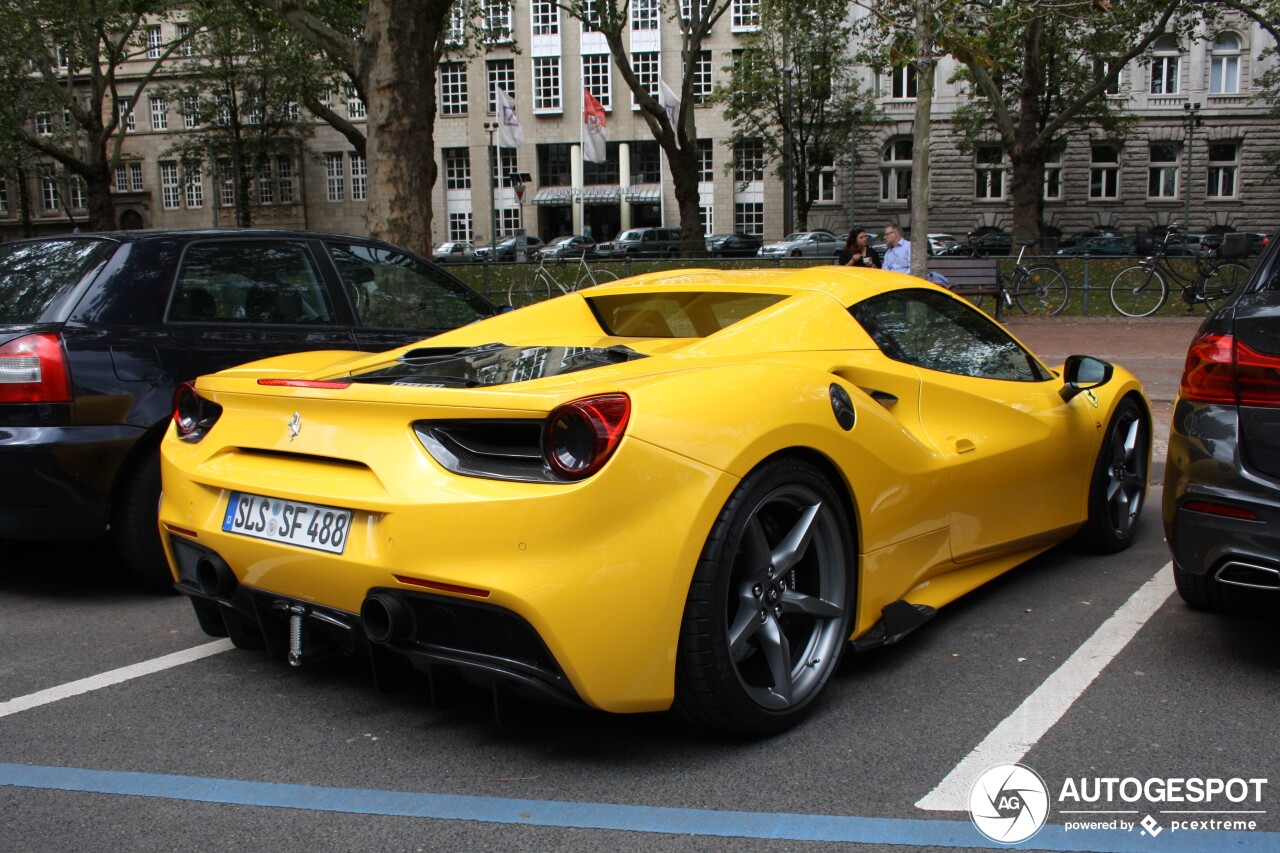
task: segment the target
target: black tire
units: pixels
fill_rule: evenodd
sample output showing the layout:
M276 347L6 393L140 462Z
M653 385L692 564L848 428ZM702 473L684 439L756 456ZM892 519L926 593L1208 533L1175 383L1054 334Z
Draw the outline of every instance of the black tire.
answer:
M1238 262L1223 262L1216 265L1209 275L1205 277L1202 285L1201 298L1210 310L1214 309L1238 290L1249 276L1250 268Z
M737 487L716 520L695 570L681 625L676 667L676 710L700 725L751 736L773 734L793 726L807 715L837 667L852 628L856 553L845 507L830 482L813 466L795 459L777 459L758 468Z
M153 589L173 592L175 582L162 548L158 526L158 512L161 490L159 449L153 446L140 451L133 469L125 472L112 509L111 534L114 546L126 568L135 578Z
M1272 596L1220 583L1205 574L1197 574L1184 571L1174 562L1173 569L1175 585L1180 596L1189 608L1196 610L1235 613L1266 612L1272 603Z
M1113 307L1119 314L1131 317L1144 317L1155 313L1164 305L1168 295L1168 285L1164 278L1158 271L1138 265L1120 271L1113 279L1110 286L1110 300Z
M1117 408L1109 424L1093 468L1088 501L1088 516L1085 524L1075 536L1074 542L1084 550L1096 553L1114 553L1125 549L1131 544L1146 497L1150 448L1150 433L1149 420L1140 406L1131 398L1126 398Z
M551 298L551 287L548 277L544 274L536 271L532 274L520 278L511 284L508 293L508 303L515 308L520 308Z
M1026 269L1024 274L1019 276L1013 286L1013 298L1024 314L1040 316L1054 316L1063 311L1069 300L1069 285L1063 274L1052 266L1034 266Z
M575 284L574 290L581 290L604 283L618 280L618 276L611 271L599 268L594 269L590 269L579 278Z

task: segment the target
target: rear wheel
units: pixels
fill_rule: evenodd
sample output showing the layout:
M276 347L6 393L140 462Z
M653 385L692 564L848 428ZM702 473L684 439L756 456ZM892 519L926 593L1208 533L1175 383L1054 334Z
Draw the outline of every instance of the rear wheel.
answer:
M590 269L577 280L574 290L581 290L585 288L592 287L599 284L618 280L618 276L613 272L603 269Z
M512 283L508 292L508 300L510 305L515 308L519 308L549 299L551 295L551 284L548 276L543 271L537 271Z
M1233 294L1244 282L1250 272L1249 266L1234 262L1225 262L1216 265L1210 273L1204 278L1200 295L1210 310L1214 308Z
M1013 289L1013 296L1019 308L1025 313L1031 315L1051 316L1059 314L1067 305L1069 294L1069 285L1064 275L1058 269L1048 266L1028 267L1015 281Z
M1163 306L1168 294L1168 287L1163 277L1155 270L1139 265L1124 269L1115 276L1110 286L1110 298L1113 308L1122 315L1132 317L1147 316L1156 312Z
M1149 427L1141 409L1133 399L1126 399L1117 408L1112 417L1094 466L1088 501L1088 516L1085 524L1076 535L1075 541L1086 550L1097 553L1113 553L1127 548L1132 540L1146 495L1150 449Z
M116 550L129 572L140 581L156 590L173 591L175 582L162 548L158 526L158 512L161 490L159 449L153 446L142 451L136 466L125 475L114 502L111 523L111 537Z
M729 499L713 527L695 571L683 617L677 659L676 708L699 724L748 735L764 735L784 730L800 721L809 711L836 668L851 630L855 559L849 522L838 494L822 474L804 461L781 459L762 466L744 480Z

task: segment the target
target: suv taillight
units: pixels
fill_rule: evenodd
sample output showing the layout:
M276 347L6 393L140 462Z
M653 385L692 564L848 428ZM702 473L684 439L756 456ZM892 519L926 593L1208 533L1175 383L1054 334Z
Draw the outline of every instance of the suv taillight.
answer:
M0 403L67 403L70 399L66 361L59 334L40 333L19 337L0 347Z
M1199 402L1254 406L1280 406L1280 355L1257 352L1231 335L1211 333L1197 338L1189 350L1184 369L1180 391L1183 399Z

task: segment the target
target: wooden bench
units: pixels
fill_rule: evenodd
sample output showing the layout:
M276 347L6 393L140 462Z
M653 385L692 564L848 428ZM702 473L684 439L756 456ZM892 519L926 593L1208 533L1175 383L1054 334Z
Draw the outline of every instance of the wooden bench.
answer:
M958 295L967 298L990 296L995 300L995 318L999 321L1006 299L1003 277L999 271L999 259L978 257L930 257L927 266L928 272L945 276L950 290Z

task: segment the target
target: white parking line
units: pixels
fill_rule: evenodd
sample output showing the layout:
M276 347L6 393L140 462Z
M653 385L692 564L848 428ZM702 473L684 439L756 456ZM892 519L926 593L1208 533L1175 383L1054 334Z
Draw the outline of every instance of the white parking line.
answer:
M6 716L117 684L205 658L232 649L233 645L229 639L223 639L79 680L9 700L0 703L0 717Z
M930 792L915 804L919 809L935 811L966 811L971 787L982 772L997 764L1017 763L1064 714L1114 657L1121 651L1173 592L1171 564L1166 564L1123 605L1038 688L1009 716L1005 719Z

